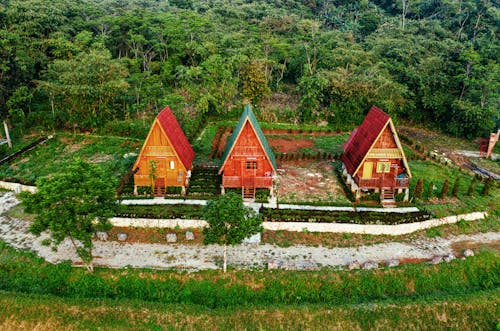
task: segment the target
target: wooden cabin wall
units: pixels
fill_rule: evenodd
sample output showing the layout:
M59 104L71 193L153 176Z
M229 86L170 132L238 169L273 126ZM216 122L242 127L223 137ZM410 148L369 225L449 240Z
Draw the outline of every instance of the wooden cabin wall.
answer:
M266 177L266 175L271 176L272 172L272 166L270 162L266 157L266 155L251 125L247 122L243 128L235 144L231 153L228 158L223 170L223 176L233 176L237 177L254 175L256 177ZM257 167L255 170L247 169L246 162L257 162Z
M373 147L374 148L398 148L397 144L395 140L389 125L387 125L385 129L383 131L379 138L375 143Z
M134 176L134 182L136 186L151 186L151 180L150 176L151 168L151 162L153 159L156 163L156 180L165 180L165 186L184 186L186 175L186 169L175 153L173 147L168 139L161 129L158 122L155 122L146 143L143 147L142 154L138 164L138 170ZM171 169L171 162L173 162L173 169Z

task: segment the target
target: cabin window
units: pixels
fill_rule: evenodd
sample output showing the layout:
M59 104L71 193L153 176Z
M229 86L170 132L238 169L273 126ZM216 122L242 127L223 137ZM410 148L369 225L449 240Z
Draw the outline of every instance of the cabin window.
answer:
M391 164L390 162L378 162L377 165L376 172L379 173L388 173L390 172L390 168Z
M178 173L177 182L182 182L183 176L183 172L181 171Z
M257 169L257 162L255 161L246 161L246 169Z
M170 168L171 170L175 169L175 162L174 161L170 161Z

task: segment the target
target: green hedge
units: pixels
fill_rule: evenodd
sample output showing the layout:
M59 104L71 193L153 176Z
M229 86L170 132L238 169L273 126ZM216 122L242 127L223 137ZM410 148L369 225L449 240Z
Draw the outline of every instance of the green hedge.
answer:
M287 209L274 209L261 207L259 212L263 215L265 221L290 222L311 222L334 223L367 224L384 224L391 225L418 222L424 221L430 219L432 215L425 211L406 213L389 213L365 211L354 212L344 211L303 210Z
M194 304L212 308L236 307L248 305L293 304L356 304L369 302L374 300L412 298L423 296L435 296L459 294L498 288L500 281L500 272L498 254L490 252L484 252L464 261L456 260L448 264L432 265L418 264L383 270L333 271L298 272L280 271L263 273L256 271L237 271L234 277L221 277L220 273L204 273L178 278L175 272L161 271L97 269L95 273L90 274L79 268L73 268L66 262L55 265L49 264L31 254L26 254L16 259L0 259L0 289L7 291L48 294L65 297L88 298L108 298L117 299L132 298L155 302ZM14 250L1 243L2 257L5 251ZM256 287L247 284L253 280L263 285Z
M181 218L182 219L200 219L203 214L203 206L199 205L175 204L170 205L119 205L118 209L114 216L121 217L142 218L165 219Z

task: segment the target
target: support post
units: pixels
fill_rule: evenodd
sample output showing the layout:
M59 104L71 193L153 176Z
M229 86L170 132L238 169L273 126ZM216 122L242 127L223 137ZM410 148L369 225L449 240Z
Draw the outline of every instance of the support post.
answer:
M137 186L135 184L134 186L134 193L133 191L134 196L137 196L138 194Z
M407 188L403 191L405 191L404 194L403 202L404 200L404 202L408 202L409 200L409 192L410 192L409 188Z
M9 132L8 126L5 120L4 119L3 123L5 131L7 141L9 149L10 148L12 148L12 144Z
M187 187L183 186L181 188L181 195L184 196L186 195L186 188Z

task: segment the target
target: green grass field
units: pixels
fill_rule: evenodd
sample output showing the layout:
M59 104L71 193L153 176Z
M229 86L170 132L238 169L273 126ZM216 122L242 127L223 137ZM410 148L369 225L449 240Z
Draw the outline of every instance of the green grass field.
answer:
M247 330L375 330L495 330L498 326L499 318L500 290L496 290L474 293L465 295L432 297L415 300L403 300L372 302L368 304L333 306L323 305L275 306L226 309L210 309L189 305L178 305L151 303L136 300L82 299L61 298L45 295L15 293L0 291L0 330L83 330Z

